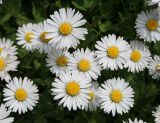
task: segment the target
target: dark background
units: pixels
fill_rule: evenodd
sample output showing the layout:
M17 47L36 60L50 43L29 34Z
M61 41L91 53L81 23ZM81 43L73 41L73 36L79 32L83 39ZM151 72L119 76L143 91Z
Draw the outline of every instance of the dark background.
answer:
M46 66L45 60L45 54L40 54L36 51L32 53L28 52L24 49L17 45L19 54L18 55L19 59L21 62L18 67L18 71L10 73L12 77L16 76L18 77L22 77L26 76L33 80L36 85L38 86L40 95L40 99L38 104L33 111L29 111L25 114L19 116L18 113L13 113L10 115L15 117L15 123L120 123L124 120L130 118L134 119L136 116L138 119L142 119L148 123L153 123L154 119L152 115L152 111L156 109L154 108L159 105L160 99L160 82L152 79L148 74L147 70L136 74L128 73L127 70L109 71L103 70L101 75L98 80L98 83L103 83L107 79L114 77L120 77L126 79L130 84L133 88L135 92L135 102L134 106L129 113L121 115L117 115L113 118L111 114L109 115L104 113L99 109L94 112L87 112L79 110L69 112L66 108L64 110L62 106L58 106L58 103L52 99L51 92L50 90L52 81L54 81L54 77ZM129 42L132 40L139 40L134 29L136 16L139 13L143 10L147 10L158 7L156 6L148 7L145 0L73 0L71 1L63 0L3 0L3 4L0 7L0 38L5 37L11 39L16 43L16 31L18 27L30 22L37 23L49 18L49 15L55 11L63 7L69 7L74 8L84 14L84 18L89 22L86 25L89 31L85 41L82 41L78 48L82 47L84 48L88 47L93 50L95 50L95 42L105 35L113 33L123 37ZM160 55L160 42L156 43L147 43L153 56L153 54ZM2 91L5 86L6 82L0 80L0 103L3 103L3 98Z

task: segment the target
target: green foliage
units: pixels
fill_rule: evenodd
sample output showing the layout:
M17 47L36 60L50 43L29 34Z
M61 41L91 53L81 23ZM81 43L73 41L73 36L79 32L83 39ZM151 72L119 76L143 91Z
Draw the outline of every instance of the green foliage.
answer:
M107 79L120 76L128 81L134 89L135 93L135 105L128 114L118 115L114 117L110 115L104 114L103 111L99 110L95 112L75 111L70 112L66 109L64 109L55 101L53 101L50 90L52 81L53 81L55 76L50 73L49 69L45 65L45 55L39 54L38 52L30 53L18 46L18 56L21 63L18 68L18 71L10 74L13 76L23 77L26 76L33 80L35 84L39 87L40 99L38 104L33 111L20 116L15 113L11 113L15 118L15 123L120 123L124 120L128 118L133 118L137 117L143 119L149 123L153 123L152 111L154 110L154 107L158 105L160 101L160 83L154 80L149 77L147 70L138 74L127 73L127 70L114 71L116 72L103 70L101 76L98 80L99 83L103 83ZM88 22L86 25L90 33L85 37L88 38L80 43L79 48L83 47L84 48L88 47L95 51L95 42L105 35L112 33L122 36L129 42L129 41L138 39L134 27L134 23L136 16L140 11L148 9L146 5L146 1L142 0L72 0L70 1L64 0L3 0L3 4L0 7L0 37L6 37L12 39L16 45L16 31L18 27L25 23L31 22L36 23L40 22L48 18L50 14L62 7L71 7L83 13ZM160 55L160 43L152 44L148 44L152 53ZM6 84L3 80L0 84L0 98L2 103L3 98L2 91Z

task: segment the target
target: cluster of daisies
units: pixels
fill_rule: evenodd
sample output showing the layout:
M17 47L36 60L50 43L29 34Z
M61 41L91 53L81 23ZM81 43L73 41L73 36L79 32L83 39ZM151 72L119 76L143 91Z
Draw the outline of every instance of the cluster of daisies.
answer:
M121 69L127 69L128 72L137 73L147 68L152 78L159 80L160 78L160 56L156 55L152 58L148 46L143 42L136 40L128 42L122 37L111 34L105 36L99 41L97 41L95 46L96 50L92 51L88 48L76 49L81 40L85 40L85 35L89 32L83 26L87 21L85 20L80 12L76 12L75 9L67 8L68 9L62 8L52 14L50 18L38 24L33 24L31 23L25 24L18 28L16 35L17 44L20 45L29 52L37 50L41 53L46 53L46 64L50 69L51 72L57 76L52 83L52 90L53 99L57 101L59 106L61 105L69 110L77 110L79 109L87 111L95 111L98 107L108 114L112 114L113 117L118 114L128 113L130 109L134 106L134 90L125 79L119 77L106 80L103 84L99 85L97 80L100 75L102 70L109 70L113 71ZM7 83L3 91L4 103L0 107L0 122L9 123L13 122L14 118L9 116L11 112L17 112L20 114L25 113L29 110L33 110L34 106L38 103L39 98L38 89L34 82L27 77L21 78L16 77L12 78L10 76L10 72L17 70L17 67L20 62L17 59L17 48L13 45L13 41L3 38L5 39L0 39L0 76L1 80L5 80ZM137 17L135 25L138 36L145 41L151 42L151 41L155 42L160 40L160 20L157 9L149 11L140 13ZM153 113L156 123L160 123L160 105ZM128 119L122 123L147 123L142 120L134 119ZM148 1L149 5L157 3L159 1L151 0L153 1ZM74 52L68 52L71 47Z

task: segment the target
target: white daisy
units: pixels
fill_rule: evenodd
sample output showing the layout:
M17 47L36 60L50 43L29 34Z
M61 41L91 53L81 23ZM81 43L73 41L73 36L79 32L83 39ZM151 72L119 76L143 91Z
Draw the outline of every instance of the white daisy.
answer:
M33 85L33 81L32 81L26 77L24 79L15 77L14 76L13 80L11 80L7 85L6 84L7 88L4 88L3 93L4 97L3 101L7 102L4 104L12 110L12 112L18 112L19 114L27 112L29 110L33 110L33 108L38 102L39 97L38 90L36 85Z
M96 54L92 51L87 48L88 49L83 50L85 49L76 50L73 54L73 56L70 56L68 65L68 69L71 70L77 70L81 73L85 75L85 77L87 77L91 79L92 77L95 81L97 79L100 74L101 68L101 67L98 63L98 59L96 58Z
M47 56L46 60L47 64L46 64L49 68L50 66L50 71L54 74L59 75L59 72L60 74L63 70L64 71L68 69L69 55L69 53L67 51L57 50L53 49L52 52L50 52Z
M131 51L130 57L125 65L126 69L128 66L128 71L135 73L136 72L142 71L146 68L144 67L147 67L149 62L151 58L151 55L149 49L144 43L137 41L131 41L130 45L131 44L132 53Z
M122 37L116 37L116 35L112 34L112 35L105 36L105 37L100 39L103 41L97 41L97 44L95 46L97 49L96 53L99 60L99 63L102 64L102 65L104 69L108 68L112 70L118 70L118 68L123 69L123 64L125 64L127 59L129 58L129 55L131 51L130 50L130 45L125 40L124 41Z
M34 29L34 33L35 35L33 41L36 41L34 42L38 41L38 44L34 47L40 51L40 53L44 53L42 52L47 53L48 53L52 51L52 47L49 43L50 39L47 39L46 36L48 33L46 30L46 21L42 22L34 26L33 31Z
M112 114L114 117L116 113L123 115L122 114L123 112L127 114L131 107L133 107L134 101L134 93L133 89L128 85L130 84L124 81L126 80L118 78L112 78L114 79L110 79L106 81L105 82L105 83L100 86L102 86L99 90L98 95L100 99L101 109L105 110L103 111L109 114L111 111L112 113Z
M56 46L56 48L61 49L73 47L74 48L80 43L79 40L85 40L85 39L84 35L88 33L86 28L79 27L86 23L86 20L81 18L83 18L83 15L81 13L77 12L75 12L75 9L67 8L68 9L63 8L58 10L60 11L55 11L53 15L49 16L52 18L47 20L47 26L46 28L49 33L47 36L47 38L51 38L52 40L50 41L53 46Z
M78 71L65 71L61 72L58 78L55 78L54 82L52 84L53 88L52 89L52 95L54 96L54 100L59 100L59 105L63 105L63 107L67 107L70 112L71 109L75 110L80 109L85 106L89 103L89 100L87 99L90 99L89 94L88 96L89 92L88 89L91 85L90 80L83 75L83 74L78 72Z
M156 4L160 5L160 0L149 0L147 1L148 5L152 5Z
M4 80L8 82L11 78L9 74L7 73L10 71L17 71L17 67L20 62L18 60L17 62L17 57L16 56L12 56L8 57L8 55L0 54L0 76L1 80L2 80L6 79Z
M160 22L159 13L157 9L153 9L155 10L151 10L146 12L141 12L141 13L137 15L137 18L135 24L136 24L135 28L136 28L137 35L139 35L141 39L144 39L144 41L148 41L149 42L153 41L155 42L160 40Z
M0 54L8 55L13 56L17 54L17 50L16 46L13 45L13 41L10 40L10 39L2 38L4 39L0 39Z
M84 107L84 108L87 112L88 110L91 111L95 111L98 109L96 108L100 106L98 95L98 92L99 86L97 82L93 82L91 87L87 90L89 90L89 95L90 99L89 100L89 104L88 105ZM83 109L83 107L81 108Z
M137 118L135 118L133 122L131 119L128 119L128 121L123 121L123 123L147 123L142 120L137 120Z
M159 80L160 78L160 56L155 55L153 59L149 62L148 68L149 70L149 74L153 77L151 78L155 79Z
M2 4L2 0L0 0L0 4Z
M1 104L0 109L0 123L11 123L15 120L14 119L13 117L8 117L10 114L11 110L6 111L8 110L7 109L4 104Z
M33 41L33 39L35 36L33 29L34 25L31 23L27 23L29 24L23 24L22 27L19 27L16 34L17 38L15 39L18 40L17 44L20 45L22 45L23 48L26 48L27 51L33 51L34 50L36 45L37 45L37 42L35 41Z
M154 119L155 123L160 123L160 106L158 106L157 108L156 106L156 111L153 112L153 116L155 117L155 121Z

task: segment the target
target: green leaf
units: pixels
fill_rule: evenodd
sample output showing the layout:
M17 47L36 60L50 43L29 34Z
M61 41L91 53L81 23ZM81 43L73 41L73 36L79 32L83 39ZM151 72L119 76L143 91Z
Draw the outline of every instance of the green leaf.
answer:
M76 0L72 1L73 6L74 6L78 9L85 11L91 8L95 0Z
M157 43L154 43L153 47L155 51L154 50L155 54L160 55L160 42L155 42Z
M35 123L47 123L47 121L43 115L39 116L34 122Z
M74 1L72 1L72 4L77 8L81 10L86 11L86 8L85 7L80 5Z
M4 24L5 22L9 20L12 16L10 13L7 13L7 14L0 18L0 25Z
M45 11L46 10L41 7L40 8L38 4L37 6L37 3L32 2L32 7L33 5L32 12L32 13L37 22L40 22L45 20L46 18Z
M29 18L23 15L19 14L16 16L16 20L17 24L21 26L22 25L28 23L33 21L29 20Z
M111 28L111 22L109 21L107 21L104 23L99 24L99 27L100 31L105 32Z
M106 118L99 114L95 114L91 116L91 118L88 123L106 123Z

